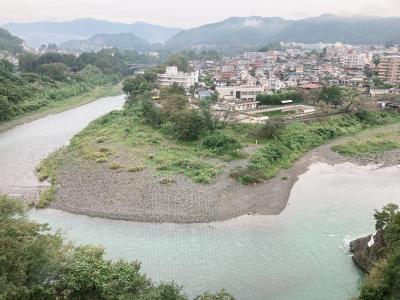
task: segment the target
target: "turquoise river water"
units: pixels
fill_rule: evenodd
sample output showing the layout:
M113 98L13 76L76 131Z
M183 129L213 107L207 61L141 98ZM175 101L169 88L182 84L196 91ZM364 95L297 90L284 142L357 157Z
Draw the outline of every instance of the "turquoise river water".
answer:
M246 216L220 223L184 225L164 224L150 224L108 220L74 215L54 210L33 211L30 218L48 223L54 228L60 229L76 243L104 244L109 258L137 259L142 262L143 271L155 280L174 281L183 286L186 293L192 297L206 290L214 291L224 287L240 299L347 299L357 293L361 275L352 262L348 250L348 242L354 238L371 233L374 229L373 212L375 208L380 208L387 203L400 201L399 168L375 169L363 168L348 164L332 166L317 163L311 166L309 171L302 175L292 190L288 206L280 216Z

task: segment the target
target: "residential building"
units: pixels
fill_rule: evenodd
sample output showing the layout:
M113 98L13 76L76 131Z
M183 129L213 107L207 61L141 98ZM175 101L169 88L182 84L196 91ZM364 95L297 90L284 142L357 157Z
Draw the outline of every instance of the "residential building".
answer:
M263 88L255 86L227 86L225 87L217 87L216 90L218 92L220 101L221 100L229 100L250 101L255 101L257 96L263 94L264 92Z
M178 71L178 69L176 66L166 67L166 73L164 74L159 74L157 75L159 84L162 86L170 86L174 84L177 84L184 87L184 88L188 90L189 88L199 82L199 73L198 71L187 73Z
M352 51L349 51L341 57L341 61L342 63L344 68L349 69L363 69L365 66L367 58L365 54L363 53L359 53L356 51L350 50Z
M379 78L385 82L392 83L400 83L400 55L393 55L391 56L386 56L381 58L381 62L378 66L378 74Z
M259 102L255 101L250 101L252 100L246 101L238 101L232 100L234 101L225 101L220 103L220 107L221 106L223 110L234 111L247 111L256 109Z

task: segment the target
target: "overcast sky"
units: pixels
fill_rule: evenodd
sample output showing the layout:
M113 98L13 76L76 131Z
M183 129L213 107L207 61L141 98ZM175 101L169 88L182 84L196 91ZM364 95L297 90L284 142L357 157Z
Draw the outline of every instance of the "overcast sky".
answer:
M15 22L51 20L69 20L88 17L115 21L128 22L143 21L162 25L188 28L218 21L233 16L277 16L294 19L320 15L324 13L347 14L360 14L386 16L400 16L400 0L243 0L122 0L0 0L0 22L17 21Z

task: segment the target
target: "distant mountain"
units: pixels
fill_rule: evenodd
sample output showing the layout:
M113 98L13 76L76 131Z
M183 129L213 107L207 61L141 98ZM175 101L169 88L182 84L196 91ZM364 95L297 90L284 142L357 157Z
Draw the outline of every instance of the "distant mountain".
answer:
M387 42L391 42L400 43L400 18L367 17L363 16L347 17L332 15L323 15L319 17L304 19L295 21L278 18L250 17L238 18L240 17L231 18L221 22L207 25L196 28L183 31L179 33L166 42L166 45L171 48L188 48L196 46L206 46L223 50L241 49L252 48L278 42L291 42L316 43L320 42L331 43L339 41L352 44L381 44Z
M96 51L105 48L118 48L124 50L128 50L145 51L149 50L150 46L146 40L142 39L131 33L121 33L117 34L98 34L88 39L84 40L72 40L61 44L59 48L68 50L89 51Z
M159 43L167 40L182 30L182 29L166 27L139 22L131 24L120 23L93 19L80 19L78 20L63 22L45 22L23 23L6 23L3 27L7 29L13 34L23 38L29 44L33 46L40 44L56 43L59 44L70 40L79 39L87 39L97 34L106 33L132 33L141 38L146 40L151 43Z
M275 36L281 32L290 25L294 21L289 21L279 18L249 17L244 18L234 17L220 22L206 25L196 28L183 31L179 33L166 42L167 46L173 48L185 48L200 45L227 50L233 47L238 48L259 45L263 45L270 41L275 40Z
M383 44L387 42L391 42L400 43L400 17L393 17L389 18L361 16L346 17L333 15L322 15L322 16L300 20L293 23L282 31L275 39L284 42L291 42L289 41L308 43L329 43L338 41L346 43L358 45L363 44Z
M22 52L23 48L22 46L23 40L17 37L12 35L7 31L1 28L0 29L0 50L9 52L13 54L17 53Z

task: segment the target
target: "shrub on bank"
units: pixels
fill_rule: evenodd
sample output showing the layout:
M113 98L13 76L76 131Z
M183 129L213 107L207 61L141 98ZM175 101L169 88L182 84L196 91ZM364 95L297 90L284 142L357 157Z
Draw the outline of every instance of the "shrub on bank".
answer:
M221 155L235 155L238 149L242 147L238 141L234 138L222 132L215 132L205 137L203 141L203 145L207 148L212 149L216 154Z
M368 118L361 118L356 115L346 115L318 122L308 123L294 123L288 126L272 140L267 141L265 145L252 156L250 162L246 168L236 170L230 175L246 185L247 184L258 182L274 177L280 169L291 167L292 163L308 151L319 146L336 137L356 133L367 127L388 123L394 120L391 114L376 112L368 112Z

